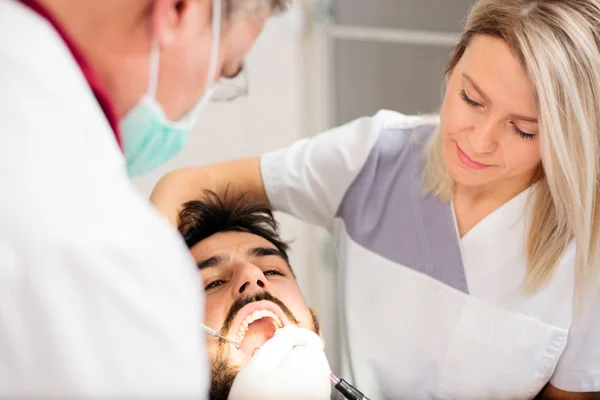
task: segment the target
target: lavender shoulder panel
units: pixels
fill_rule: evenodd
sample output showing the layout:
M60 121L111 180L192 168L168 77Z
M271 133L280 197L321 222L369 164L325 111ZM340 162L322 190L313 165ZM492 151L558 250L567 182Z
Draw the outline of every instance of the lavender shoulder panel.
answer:
M452 210L450 204L444 204L435 197L422 195L422 184L424 165L423 148L427 139L435 128L431 124L410 130L402 129L388 129L382 132L360 173L346 193L337 214L345 223L349 236L360 245L388 259L429 276L464 293L468 293L468 287ZM377 267L365 265L365 272L373 272L368 269Z

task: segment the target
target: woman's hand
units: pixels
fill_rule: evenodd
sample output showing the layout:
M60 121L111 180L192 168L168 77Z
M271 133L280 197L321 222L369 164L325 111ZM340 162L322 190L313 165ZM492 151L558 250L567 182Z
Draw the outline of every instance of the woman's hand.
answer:
M600 400L600 392L592 393L584 393L568 392L560 390L549 384L548 384L536 398L536 400Z

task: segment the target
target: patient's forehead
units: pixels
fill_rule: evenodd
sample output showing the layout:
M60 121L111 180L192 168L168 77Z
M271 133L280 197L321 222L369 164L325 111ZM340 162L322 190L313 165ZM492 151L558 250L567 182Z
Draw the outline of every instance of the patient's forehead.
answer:
M202 261L215 255L229 254L229 255L247 258L247 251L256 248L267 248L278 249L272 243L260 236L251 233L243 232L219 232L199 242L191 248L191 252L196 262Z

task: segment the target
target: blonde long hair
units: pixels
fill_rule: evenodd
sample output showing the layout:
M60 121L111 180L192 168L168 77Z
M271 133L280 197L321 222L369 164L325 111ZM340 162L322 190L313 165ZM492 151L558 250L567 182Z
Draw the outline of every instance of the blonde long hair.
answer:
M529 232L526 243L527 247L528 271L524 287L527 293L534 293L551 279L568 244L574 240L576 247L576 278L575 285L576 301L582 306L595 289L600 273L599 261L600 233L599 211L600 151L600 0L479 0L470 12L465 31L455 49L446 73L450 74L460 60L473 37L480 34L489 35L502 39L520 60L533 85L539 113L540 141L542 160L532 211L528 217ZM443 159L441 134L437 131L426 148L425 190L449 202L452 196L453 182L446 170Z

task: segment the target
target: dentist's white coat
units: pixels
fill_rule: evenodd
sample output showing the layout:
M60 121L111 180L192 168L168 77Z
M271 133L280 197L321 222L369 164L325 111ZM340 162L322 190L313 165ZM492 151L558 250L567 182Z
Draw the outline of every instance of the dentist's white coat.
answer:
M183 242L167 223L132 186L126 173L124 159L109 125L76 61L58 34L45 19L14 0L0 0L0 398L28 397L80 398L89 397L204 398L208 385L208 370L203 337L198 326L203 310L202 295L193 261Z

